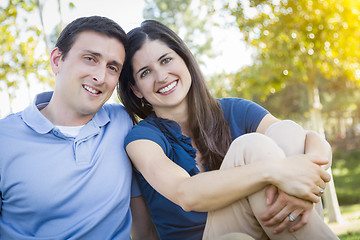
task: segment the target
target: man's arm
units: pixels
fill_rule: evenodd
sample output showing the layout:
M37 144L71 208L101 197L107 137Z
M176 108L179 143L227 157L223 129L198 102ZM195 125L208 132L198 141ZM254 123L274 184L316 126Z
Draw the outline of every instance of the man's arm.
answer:
M132 240L139 240L143 239L152 240L158 240L159 238L156 230L150 218L150 215L147 207L145 201L142 196L137 196L139 197L135 197L131 198L130 204L132 215L132 223L131 234Z

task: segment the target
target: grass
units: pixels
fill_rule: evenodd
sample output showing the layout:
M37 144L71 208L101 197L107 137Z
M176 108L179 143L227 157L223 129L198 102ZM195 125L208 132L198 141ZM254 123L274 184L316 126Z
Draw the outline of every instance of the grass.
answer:
M335 150L333 154L333 159L332 170L337 196L340 206L340 210L343 222L341 223L329 223L330 228L338 235L341 240L360 240L360 169L360 150L346 151ZM326 218L326 209L325 211L325 220Z
M341 223L330 223L328 224L329 226L336 234L342 240L359 240L360 238L360 204L354 204L352 205L342 206L341 205L340 210L342 217L343 222ZM326 210L325 213L325 220L327 220L326 215Z
M339 235L340 240L359 240L360 238L360 232L356 232L358 233L351 233L343 235Z
M360 150L356 150L347 152L337 150L333 154L333 158L332 171L338 199L340 205L349 205L353 204L360 203L360 166L359 162L360 156Z

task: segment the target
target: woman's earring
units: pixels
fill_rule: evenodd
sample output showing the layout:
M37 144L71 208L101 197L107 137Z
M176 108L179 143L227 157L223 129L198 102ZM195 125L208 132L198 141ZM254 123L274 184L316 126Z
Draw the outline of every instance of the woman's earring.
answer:
M143 109L145 104L144 103L144 98L141 98L141 106Z
M141 98L141 106L142 108L147 107L148 107L152 108L152 106L145 98Z

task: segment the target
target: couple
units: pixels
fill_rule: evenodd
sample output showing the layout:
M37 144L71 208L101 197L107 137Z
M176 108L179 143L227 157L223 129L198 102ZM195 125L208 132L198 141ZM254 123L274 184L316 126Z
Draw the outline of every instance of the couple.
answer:
M180 38L167 27L155 21L146 21L126 35L119 25L107 18L95 16L76 19L62 31L50 58L51 67L56 77L55 91L39 94L32 105L21 112L10 115L0 121L0 186L1 196L0 239L131 239L178 239L338 239L323 222L320 197L331 176L318 165L330 165L331 149L327 142L312 131L307 131L290 120L280 121L259 105L243 99L216 99L211 96L197 64L189 50ZM115 104L106 104L117 84L120 97L125 107ZM134 127L139 118L145 119Z

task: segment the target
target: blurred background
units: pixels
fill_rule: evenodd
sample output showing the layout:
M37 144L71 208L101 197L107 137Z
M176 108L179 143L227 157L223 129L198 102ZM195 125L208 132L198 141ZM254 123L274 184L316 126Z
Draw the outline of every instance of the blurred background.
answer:
M316 130L330 142L333 148L333 163L332 170L333 180L328 185L323 201L325 208L326 220L331 228L343 239L360 239L360 39L360 0L174 0L41 0L0 0L0 118L21 110L31 103L35 95L42 91L52 90L54 79L49 66L49 55L62 28L71 21L82 16L100 15L108 17L119 23L126 32L139 25L145 19L156 19L169 26L183 38L199 62L211 90L216 97L238 97L252 100L266 108L279 119L293 119L307 128ZM119 102L115 93L110 101Z

